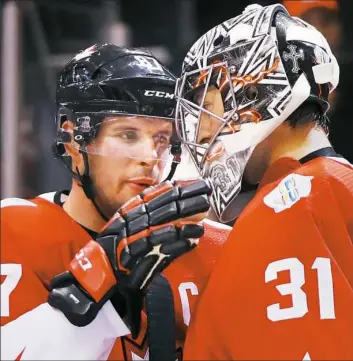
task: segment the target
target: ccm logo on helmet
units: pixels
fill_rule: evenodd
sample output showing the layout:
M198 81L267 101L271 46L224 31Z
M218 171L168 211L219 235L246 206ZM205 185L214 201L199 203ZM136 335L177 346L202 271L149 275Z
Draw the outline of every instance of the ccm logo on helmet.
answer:
M144 95L150 97L158 97L162 98L173 99L175 94L166 92L161 91L147 90L145 90Z

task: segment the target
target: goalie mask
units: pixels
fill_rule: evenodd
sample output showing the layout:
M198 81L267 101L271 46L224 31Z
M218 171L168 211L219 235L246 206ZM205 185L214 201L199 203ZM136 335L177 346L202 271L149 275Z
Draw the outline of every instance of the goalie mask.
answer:
M291 17L282 5L263 6L251 5L241 15L231 19L213 28L196 42L185 57L181 77L178 81L176 89L177 106L176 111L176 127L179 136L189 152L198 170L203 177L209 179L213 188L212 203L218 218L223 222L230 222L235 216L232 211L232 203L240 191L244 170L254 148L270 134L304 102L315 102L319 104L324 115L328 108L328 95L338 84L339 68L326 40L316 29L298 18ZM208 127L205 137L204 127Z

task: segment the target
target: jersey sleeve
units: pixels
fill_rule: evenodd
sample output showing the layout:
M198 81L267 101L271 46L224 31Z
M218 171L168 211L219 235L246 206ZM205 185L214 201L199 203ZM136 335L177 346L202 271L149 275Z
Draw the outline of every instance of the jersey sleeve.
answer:
M91 360L100 360L107 359L115 342L118 337L129 334L129 330L113 308L109 300L102 308L93 322L85 327L77 327L70 324L62 313L52 308L48 303L44 303L33 309L27 312L18 318L1 327L1 360L80 360L84 359Z
M339 214L329 216L328 210L338 206L331 192L319 193L322 204L310 197L290 208L277 213L272 208L264 206L262 197L256 206L236 224L225 246L202 296L188 332L185 348L185 359L190 360L213 359L223 360L227 359L242 360L269 359L273 360L294 359L298 360L353 359L351 332L353 328L353 292L349 279L352 274L352 267L343 269L342 265L352 254L352 241L346 231L346 224ZM331 250L326 241L335 235L340 253ZM318 209L312 209L316 204L320 205ZM319 212L327 212L326 217Z
M52 308L46 303L48 291L31 267L22 253L17 241L18 233L11 226L2 214L1 225L1 359L11 360L30 359L42 360L55 359L61 360L84 359L106 359L117 337L130 333L128 329L116 312L110 302L105 305L91 324L82 328L71 325L62 313Z

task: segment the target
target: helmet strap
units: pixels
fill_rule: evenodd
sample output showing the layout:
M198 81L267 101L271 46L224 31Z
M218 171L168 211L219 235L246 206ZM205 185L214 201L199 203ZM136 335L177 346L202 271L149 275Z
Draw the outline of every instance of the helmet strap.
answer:
M87 153L85 151L85 147L84 145L80 152L82 155L84 162L84 170L83 174L81 174L77 166L76 169L76 173L72 173L76 175L76 178L80 181L81 185L80 185L82 188L87 198L90 199L95 208L101 217L106 221L110 220L109 219L104 213L98 205L95 199L97 194L96 188L89 174L89 165Z
M171 180L173 177L175 173L177 167L181 160L181 153L182 151L181 146L181 142L182 141L178 140L174 142L173 143L171 149L171 154L173 155L173 159L172 163L171 168L168 175L164 181Z

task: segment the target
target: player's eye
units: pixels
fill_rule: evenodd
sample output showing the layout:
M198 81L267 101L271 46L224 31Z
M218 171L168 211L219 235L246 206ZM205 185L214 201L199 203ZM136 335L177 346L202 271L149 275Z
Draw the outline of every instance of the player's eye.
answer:
M212 110L212 104L208 102L205 102L203 107L207 110L210 111Z
M198 144L203 145L208 145L210 143L211 139L210 137L206 137L202 138L199 142L198 140Z
M126 130L124 131L119 133L118 136L124 140L130 142L136 141L138 138L138 134L136 130Z
M205 99L203 105L202 102L202 94L201 94L197 97L196 104L209 111L213 110L212 109L213 104Z

